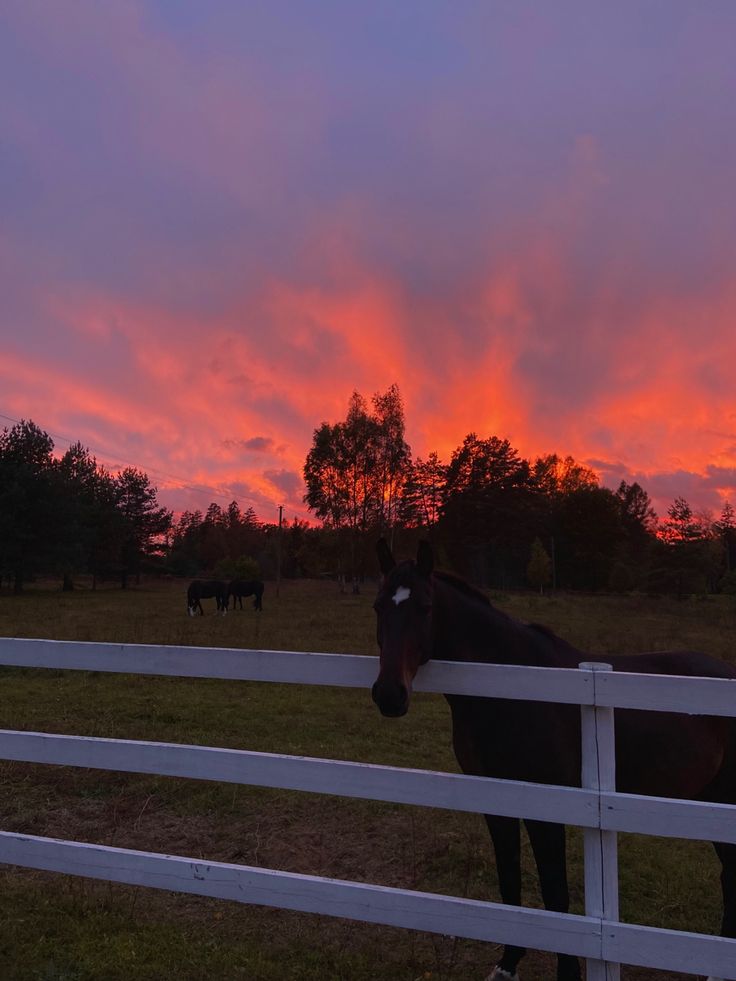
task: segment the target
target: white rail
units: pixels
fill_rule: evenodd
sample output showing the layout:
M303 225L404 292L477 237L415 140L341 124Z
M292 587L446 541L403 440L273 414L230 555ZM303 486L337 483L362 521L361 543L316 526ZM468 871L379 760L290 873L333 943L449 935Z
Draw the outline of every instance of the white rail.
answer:
M577 916L179 857L0 832L0 862L159 888L163 888L573 954L588 958L588 978L615 979L620 963L736 979L736 940L618 923L615 832L624 831L736 843L736 807L615 793L611 765L613 706L736 717L736 681L614 673L592 663L584 671L430 662L418 675L415 689L580 704L583 708L583 788L569 788L391 767L197 746L0 730L0 758L215 780L537 819L583 826L586 840L586 916ZM87 643L0 638L0 665L362 687L369 687L376 676L376 658L349 655Z

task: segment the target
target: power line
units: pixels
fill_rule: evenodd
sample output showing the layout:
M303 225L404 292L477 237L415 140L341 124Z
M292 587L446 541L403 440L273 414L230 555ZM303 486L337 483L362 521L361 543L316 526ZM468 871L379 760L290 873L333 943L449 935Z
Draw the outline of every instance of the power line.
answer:
M177 489L188 490L202 494L213 494L217 497L233 499L236 495L232 495L224 491L222 487L218 488L203 484L196 485L188 482L183 478L153 467L147 467L145 472L150 472L177 482ZM43 430L55 440L60 440L70 446L82 440L76 440L64 435ZM138 464L116 455L117 463L139 468ZM0 412L0 419L19 425L21 421ZM107 454L99 455L94 447L88 446L85 447L95 454L95 458L99 458L104 464ZM254 504L258 503L255 498L240 494L240 499ZM272 507L278 507L274 501L268 500Z

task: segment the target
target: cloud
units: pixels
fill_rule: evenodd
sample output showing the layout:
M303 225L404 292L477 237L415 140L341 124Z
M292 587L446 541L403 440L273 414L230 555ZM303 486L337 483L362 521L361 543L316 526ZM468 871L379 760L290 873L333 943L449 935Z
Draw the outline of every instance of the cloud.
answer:
M333 9L327 19L293 4L287 18L267 6L144 3L128 0L107 6L81 0L73 9L11 1L0 15L1 124L5 136L0 247L2 413L78 438L107 460L131 459L150 472L172 506L206 506L208 494L225 504L239 494L268 513L281 502L303 517L301 469L316 427L343 417L353 388L368 396L397 382L405 400L409 441L418 456L437 450L446 460L468 431L505 436L527 457L554 451L597 462L605 480L638 479L662 507L678 493L712 508L731 494L736 456L734 231L732 193L736 138L728 94L736 80L730 45L736 14L726 8L694 18L677 5L664 23L652 10L633 21L616 7L580 22L570 44L570 13L513 7L426 9L416 17L382 1L359 14Z
M234 440L225 440L223 445L229 448L238 448L253 452L271 452L275 447L274 440L270 437L257 436L248 439Z
M276 471L270 470L264 472L263 476L272 484L277 488L293 499L296 495L303 487L303 480L299 473L284 470Z

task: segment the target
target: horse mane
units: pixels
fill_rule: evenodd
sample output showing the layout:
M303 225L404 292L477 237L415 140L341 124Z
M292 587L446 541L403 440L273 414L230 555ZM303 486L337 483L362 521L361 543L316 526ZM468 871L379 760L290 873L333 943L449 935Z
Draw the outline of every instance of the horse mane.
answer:
M448 572L443 572L435 571L434 576L442 581L446 582L450 585L466 595L475 598L479 600L488 606L492 605L486 595L479 589L458 576Z
M434 576L465 595L478 600L486 606L491 608L496 615L518 628L527 629L533 631L541 638L556 645L571 646L551 628L543 624L535 622L528 623L517 618L493 605L486 594L460 577L452 573L435 571Z

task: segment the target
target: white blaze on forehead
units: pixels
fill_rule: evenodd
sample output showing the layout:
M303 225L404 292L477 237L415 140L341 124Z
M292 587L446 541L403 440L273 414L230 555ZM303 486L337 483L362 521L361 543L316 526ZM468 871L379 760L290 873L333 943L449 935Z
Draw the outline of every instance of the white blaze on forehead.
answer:
M397 606L404 601L409 598L411 594L411 590L407 587L403 586L399 586L396 591L392 599Z

